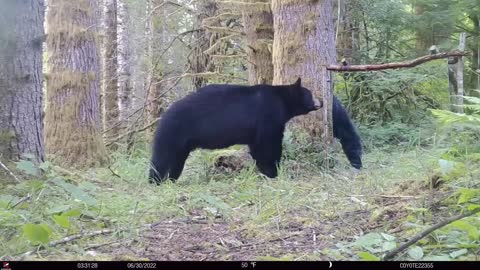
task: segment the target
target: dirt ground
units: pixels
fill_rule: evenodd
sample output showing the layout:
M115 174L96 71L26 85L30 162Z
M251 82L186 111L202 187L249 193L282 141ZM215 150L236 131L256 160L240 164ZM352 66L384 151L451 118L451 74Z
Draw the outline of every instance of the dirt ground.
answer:
M429 192L425 186L420 187L410 184L405 186L400 185L396 186L391 190L392 194L387 194L371 197L368 205L359 210L347 211L320 221L315 225L296 222L294 216L309 216L308 209L303 213L292 213L291 222L277 226L253 231L240 221L209 220L201 216L161 221L152 225L149 229L143 230L135 240L96 249L96 251L118 260L131 259L168 260L192 260L196 261L213 260L227 260L244 261L261 259L312 260L330 260L322 251L326 248L335 248L337 243L347 243L355 241L356 237L372 232L384 232L394 235L400 236L404 230L402 226L408 213L407 207L426 198L416 196L420 190L424 195ZM434 199L442 194L437 194Z
M352 241L354 235L361 235L381 227L386 230L399 227L395 221L402 217L401 213L391 214L387 213L377 221L371 222L371 213L368 209L345 213L341 216L323 221L321 226L306 226L300 223L292 222L284 225L279 228L272 228L273 233L259 239L254 236L249 236L247 229L241 229L242 224L235 224L219 221L210 221L199 219L181 219L165 221L154 224L151 228L142 232L140 237L134 241L101 248L97 252L108 253L117 259L134 258L143 258L151 260L192 260L196 261L213 260L254 260L264 256L270 258L308 259L309 255L316 254L315 259L329 260L319 252L325 248L332 247L339 241Z

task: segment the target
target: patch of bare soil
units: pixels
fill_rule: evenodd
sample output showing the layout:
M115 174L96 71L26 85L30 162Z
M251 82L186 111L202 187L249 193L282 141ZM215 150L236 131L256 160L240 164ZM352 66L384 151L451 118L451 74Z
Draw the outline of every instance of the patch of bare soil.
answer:
M333 247L340 241L353 241L354 237L380 228L385 229L385 220L377 220L372 222L370 218L372 213L368 210L358 210L345 213L340 216L326 219L316 226L307 225L294 221L269 229L260 235L258 231L254 233L240 224L230 224L226 222L188 219L181 219L159 222L150 229L143 232L137 241L133 241L128 244L101 248L100 252L110 254L116 259L123 260L130 258L146 258L152 260L192 260L196 261L211 260L256 260L259 256L280 257L285 257L293 259L312 258L306 256L315 255L314 259L329 260L319 252L325 248ZM388 224L392 225L396 215L388 216Z

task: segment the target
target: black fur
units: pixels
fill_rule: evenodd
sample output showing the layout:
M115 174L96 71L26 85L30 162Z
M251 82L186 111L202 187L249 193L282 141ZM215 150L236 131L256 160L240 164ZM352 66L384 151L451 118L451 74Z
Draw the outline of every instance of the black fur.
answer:
M333 99L332 114L333 129L334 137L339 139L345 154L353 167L359 169L362 167L362 159L361 161L362 149L361 140L355 129L348 115L340 102L334 95Z
M281 86L259 85L253 86L231 85L210 85L202 88L171 105L169 109L163 114L155 134L149 181L159 183L168 178L175 180L180 176L189 153L197 148L210 149L221 149L237 144L248 145L252 156L260 172L272 178L277 176L277 167L282 155L282 142L285 125L291 118L308 113L321 107L320 102L313 97L311 91L301 86L300 78L295 84Z

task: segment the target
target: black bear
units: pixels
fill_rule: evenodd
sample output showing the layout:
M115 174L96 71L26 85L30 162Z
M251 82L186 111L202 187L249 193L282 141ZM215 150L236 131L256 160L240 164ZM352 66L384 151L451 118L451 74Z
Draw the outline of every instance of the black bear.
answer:
M202 88L171 105L163 115L155 133L150 172L150 182L160 183L169 178L175 180L180 176L189 153L197 148L210 149L221 149L237 144L248 145L252 156L260 172L271 178L277 177L277 166L281 158L283 135L286 123L293 117L306 114L321 107L320 101L313 97L311 91L301 86L300 77L294 84L273 86L267 85L244 86L240 85L210 85Z
M359 169L362 167L362 159L361 161L362 149L361 140L354 127L348 115L342 105L340 101L333 95L332 113L332 117L333 133L334 137L339 139L342 146L342 148L350 163L354 168Z
M361 161L362 151L362 147L361 140L347 113L341 103L337 98L338 97L333 96L332 112L332 116L333 134L335 138L339 139L343 150L349 161L352 167L357 169L361 169L362 165L362 159ZM226 89L233 88L236 86L224 85L210 85L200 90L215 88L219 88Z

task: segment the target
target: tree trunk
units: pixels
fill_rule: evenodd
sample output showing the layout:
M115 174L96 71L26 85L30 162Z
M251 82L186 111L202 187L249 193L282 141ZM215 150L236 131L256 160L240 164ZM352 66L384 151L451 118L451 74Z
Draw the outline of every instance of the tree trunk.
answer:
M317 1L299 0L290 1L272 0L272 7L274 22L274 40L273 45L274 85L287 84L293 83L298 77L302 77L302 85L311 90L317 98L323 99L323 90L330 91L331 73L326 71L325 66L336 62L335 38L333 19L333 4L331 0L321 0ZM297 126L306 131L312 139L321 136L323 141L327 144L332 141L332 130L324 130L323 117L331 118L331 94L329 100L322 100L327 109L327 116L323 110L316 111L295 120Z
M273 16L270 8L264 9L264 5L259 5L259 9L253 9L251 8L243 12L243 18L244 30L246 34L247 50L247 57L249 77L249 82L251 85L260 84L272 84L273 78L273 69L271 49L273 38ZM247 0L248 2L257 3L269 3L271 0Z
M8 0L3 2L0 11L0 160L18 160L23 154L31 154L33 161L40 162L44 160L43 124L42 119L42 45L44 37L44 31L43 27L45 6L43 0Z
M463 57L459 57L458 60L456 73L458 91L457 95L457 109L458 113L462 113L464 112L463 107L464 101L463 103L464 89L464 66ZM465 50L466 38L466 34L467 33L464 32L460 33L459 42L459 48L458 46L459 51L463 52Z
M449 90L450 111L455 112L456 112L456 108L455 103L456 105L456 100L455 95L457 94L458 90L456 75L456 65L458 61L458 57L452 57L448 58L448 71L447 69L448 74Z
M207 31L203 26L203 20L214 16L217 11L217 7L215 1L211 0L202 0L196 2L195 7L196 12L195 15L195 25L198 29L193 36L196 41L190 57L189 58L190 72L195 74L214 70L214 65L211 56L204 52L212 46L218 38L218 34ZM207 79L201 76L195 76L191 78L195 89L199 89L207 84Z
M468 62L470 62L470 68L471 70L468 82L467 88L474 89L480 89L480 16L476 14L472 14L468 17L473 25L473 31L472 35L473 41L469 50L472 52L472 60ZM480 94L473 91L468 95L479 96Z
M118 24L117 28L118 36L118 57L119 75L118 79L119 89L119 97L120 101L119 106L120 115L119 119L122 124L122 130L125 130L129 124L127 117L130 112L132 105L132 92L131 69L132 64L131 57L131 45L130 40L131 40L129 28L130 16L127 4L125 0L118 0Z
M359 62L358 52L359 36L359 24L356 20L354 16L354 10L362 8L358 3L353 0L345 0L343 1L339 0L337 5L339 5L339 10L338 27L337 31L338 33L336 41L337 45L337 55L341 60L343 57L348 64L358 64Z
M49 11L47 16L48 38L47 36L48 64L49 75L47 82L46 139L47 152L52 160L64 166L69 166L80 168L103 165L107 158L105 147L100 133L101 129L100 114L100 68L97 43L98 35L98 25L100 16L99 1L91 0L49 0Z
M106 35L105 36L105 47L104 70L104 86L105 84L103 99L104 97L105 117L104 119L105 123L106 137L111 139L117 137L119 133L118 123L119 117L118 92L118 78L117 73L118 69L117 50L117 0L105 0L105 14L104 19Z
M422 16L427 10L427 6L421 1L416 0L414 5L414 9L417 19L415 36L416 34L415 43L415 48L417 56L425 55L428 51L428 49L433 43L433 32L431 28L425 26L429 24L421 21Z
M154 11L149 18L149 24L147 30L148 51L149 57L146 59L149 61L148 82L148 86L146 101L146 121L145 126L151 125L160 115L163 111L164 105L164 98L162 98L162 85L161 80L163 76L161 65L161 56L164 46L164 41L165 29L164 24L165 22L163 18L165 11L165 5L162 5L164 0L152 0L152 11ZM154 133L156 125L152 125L151 128L147 129L145 133L146 135L146 140L149 145Z

